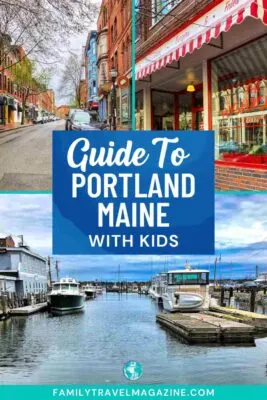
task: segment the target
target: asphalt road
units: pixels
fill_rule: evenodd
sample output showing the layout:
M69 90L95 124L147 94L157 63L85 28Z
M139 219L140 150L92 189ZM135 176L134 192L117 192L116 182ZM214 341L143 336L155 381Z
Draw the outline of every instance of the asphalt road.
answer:
M18 130L0 133L0 191L50 191L52 183L52 130L64 130L64 121L58 121L49 123L42 125L35 125L31 127L23 128Z

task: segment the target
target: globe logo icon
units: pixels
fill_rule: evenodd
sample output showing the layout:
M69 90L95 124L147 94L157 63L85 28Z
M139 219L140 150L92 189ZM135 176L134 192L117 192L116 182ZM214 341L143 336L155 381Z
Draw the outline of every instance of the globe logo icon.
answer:
M134 381L135 381L141 378L143 374L143 369L141 363L140 363L136 361L128 361L128 362L124 364L123 371L124 376L129 380Z

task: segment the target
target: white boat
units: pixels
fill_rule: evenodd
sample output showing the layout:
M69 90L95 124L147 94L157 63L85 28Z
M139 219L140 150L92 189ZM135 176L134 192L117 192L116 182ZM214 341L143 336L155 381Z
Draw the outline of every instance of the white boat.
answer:
M168 271L166 283L162 295L163 306L166 311L173 312L179 311L183 312L188 311L200 311L209 309L210 296L209 293L209 270L204 270L192 269L188 264L185 269Z
M158 302L162 300L162 294L164 290L166 284L166 280L167 274L165 273L161 273L157 275L156 276L152 281L151 285L148 291L148 293L152 298Z
M63 314L67 313L80 311L83 309L84 305L85 296L80 289L80 285L75 279L71 278L62 278L59 282L55 282L52 287L52 291L48 297L48 302L52 313L59 314Z
M258 277L255 281L255 283L262 285L266 285L267 287L267 272L262 272L264 273L260 273Z
M153 300L157 298L157 294L158 278L158 274L157 276L153 278L151 282L151 286L149 287L148 294Z
M97 288L95 286L87 284L87 285L82 288L85 295L87 299L94 299L96 296L97 292Z
M104 290L101 286L96 286L96 291L97 295L99 295L103 294Z

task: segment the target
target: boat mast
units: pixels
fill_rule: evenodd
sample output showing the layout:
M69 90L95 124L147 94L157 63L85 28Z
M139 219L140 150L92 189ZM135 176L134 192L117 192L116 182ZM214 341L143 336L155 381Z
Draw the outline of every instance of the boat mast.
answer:
M59 262L57 259L55 262L55 267L57 276L57 280L59 280Z

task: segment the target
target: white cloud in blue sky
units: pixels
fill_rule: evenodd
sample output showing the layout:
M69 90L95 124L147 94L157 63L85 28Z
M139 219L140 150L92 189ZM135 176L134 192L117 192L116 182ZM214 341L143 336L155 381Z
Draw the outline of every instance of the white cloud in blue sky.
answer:
M254 276L256 263L262 271L267 269L267 194L216 194L216 256L221 255L221 260L218 264L218 275L234 277ZM121 265L121 277L127 280L142 279L149 279L154 273L175 267L182 268L187 260L193 266L204 266L212 271L215 256L112 256L61 256L57 257L60 261L61 275L72 275L79 279L106 279L113 280L117 278L118 265ZM52 201L50 195L23 195L1 194L0 199L0 232L16 234L23 234L25 239L32 249L44 256L51 255L52 241Z

